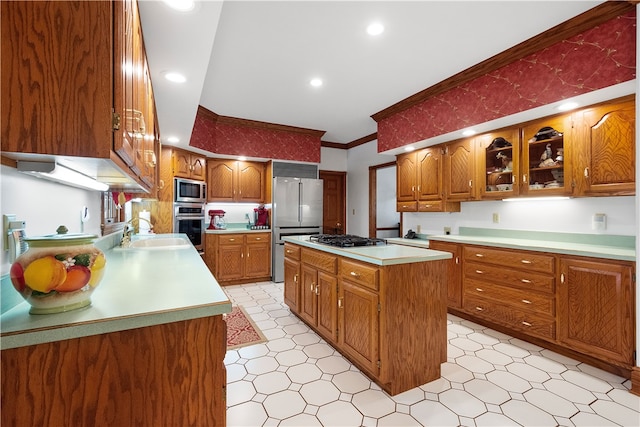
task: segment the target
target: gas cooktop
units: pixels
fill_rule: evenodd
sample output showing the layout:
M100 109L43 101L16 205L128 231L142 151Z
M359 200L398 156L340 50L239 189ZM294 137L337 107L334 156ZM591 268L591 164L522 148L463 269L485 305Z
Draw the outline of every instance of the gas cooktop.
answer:
M376 238L367 238L354 235L340 235L320 234L312 235L309 238L310 241L333 246L344 247L366 246L385 245L387 240Z

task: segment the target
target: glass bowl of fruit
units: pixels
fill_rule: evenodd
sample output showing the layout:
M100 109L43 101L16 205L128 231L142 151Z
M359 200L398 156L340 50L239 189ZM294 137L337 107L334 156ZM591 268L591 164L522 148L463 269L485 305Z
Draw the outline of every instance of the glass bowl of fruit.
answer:
M91 295L101 280L105 271L106 259L104 253L93 244L98 236L86 234L66 234L66 227L62 226L57 229L58 234L38 237L29 237L25 239L29 246L28 250L20 255L10 267L10 278L14 287L31 306L30 314L49 314L70 311L91 305Z

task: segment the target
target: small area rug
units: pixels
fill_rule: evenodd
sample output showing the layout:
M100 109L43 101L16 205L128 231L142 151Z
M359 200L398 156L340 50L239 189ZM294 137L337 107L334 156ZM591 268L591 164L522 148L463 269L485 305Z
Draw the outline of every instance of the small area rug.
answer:
M227 332L227 349L234 349L245 346L266 342L266 338L257 326L243 308L239 306L233 306L231 313L226 314Z

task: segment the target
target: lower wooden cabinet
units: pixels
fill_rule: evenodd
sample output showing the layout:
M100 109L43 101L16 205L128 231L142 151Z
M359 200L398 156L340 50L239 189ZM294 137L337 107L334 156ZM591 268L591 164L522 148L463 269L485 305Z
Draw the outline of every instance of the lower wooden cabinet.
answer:
M579 359L628 378L635 363L635 266L634 262L621 261L474 245L432 241L429 248L446 251L462 253L462 262L458 264L450 263L449 267L458 271L450 274L449 286L458 286L462 297L461 307L449 300L449 311L482 324L527 338L540 345L547 345L554 350Z
M214 234L206 234L205 241L205 261L218 282L223 285L246 283L251 281L270 280L271 274L271 233L254 233Z
M285 276L284 289L285 301L292 311L386 391L394 395L434 380L440 377L440 364L446 361L446 260L395 265L379 266L286 242L285 247Z

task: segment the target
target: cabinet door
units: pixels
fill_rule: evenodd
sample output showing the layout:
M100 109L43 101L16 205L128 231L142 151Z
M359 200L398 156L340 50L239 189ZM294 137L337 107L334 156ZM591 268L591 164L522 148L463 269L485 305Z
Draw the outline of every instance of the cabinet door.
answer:
M300 262L289 258L284 258L284 301L289 307L292 312L298 314L300 311L300 293L301 289L300 278Z
M318 330L322 333L325 338L332 342L336 342L338 330L337 323L337 277L323 272L318 272L317 311L318 309L317 320L318 318L317 326Z
M306 264L302 264L301 273L302 277L301 288L301 295L300 314L301 318L313 326L317 326L317 279L318 273L316 269Z
M251 202L260 203L264 202L265 180L265 172L263 163L249 162L238 162L237 167L237 171L238 177L236 190L234 195L237 202Z
M444 181L447 196L447 200L459 201L474 200L476 193L474 187L474 175L475 171L474 164L474 140L470 138L446 144L444 172L445 172Z
M244 251L243 236L220 236L219 238L217 270L217 274L216 279L219 281L225 281L239 279L243 278L244 270Z
M520 134L519 129L508 129L481 135L476 138L477 158L477 175L476 180L481 199L488 200L515 196L519 194L519 178L520 150Z
M576 142L573 131L571 115L563 115L544 119L532 123L522 128L522 155L520 189L522 195L548 196L561 195L572 195L574 184L572 164ZM535 136L546 128L552 128L563 135Z
M568 258L562 258L561 263L561 275L558 296L558 340L576 350L615 363L630 366L634 364L633 354L635 334L634 284L632 282L632 274L635 268L633 263L617 263Z
M396 196L398 202L412 201L416 200L415 191L417 172L416 153L409 153L397 156L397 165L396 172L397 176L396 185L397 185Z
M341 350L376 377L379 373L379 329L378 294L344 280L340 280L338 313L339 317L339 343Z
M180 150L174 150L173 155L173 173L175 177L190 178L191 176L191 170L190 155L188 152Z
M217 240L216 235L207 233L205 236L205 252L204 259L205 263L211 272L212 274L216 275L216 268Z
M235 161L213 159L209 159L207 163L207 184L208 202L234 202L235 174Z
M430 200L441 200L443 197L442 172L442 148L438 146L424 149L417 153L417 189L416 187L417 198L419 201Z
M459 244L435 241L431 240L429 244L429 248L435 250L447 252L451 253L454 257L448 261L447 299L449 307L460 308L462 307L462 248Z
M271 264L270 253L270 244L267 242L257 242L247 242L246 246L245 269L245 277L249 278L254 277L263 277L270 276L270 268Z
M578 133L577 137L580 149L579 161L575 171L580 195L635 195L635 127L635 102L632 100L627 102L608 104L588 109L577 114Z
M195 180L199 180L204 181L206 180L206 158L204 157L193 154L191 154L190 159L190 177Z

